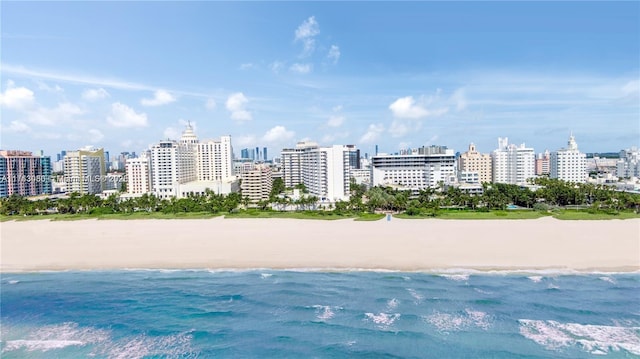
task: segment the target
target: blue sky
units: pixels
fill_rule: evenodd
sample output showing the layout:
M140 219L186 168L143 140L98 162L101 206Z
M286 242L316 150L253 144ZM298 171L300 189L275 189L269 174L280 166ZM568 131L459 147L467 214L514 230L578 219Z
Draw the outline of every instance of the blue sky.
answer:
M230 134L237 155L243 147L268 146L271 156L301 140L313 140L322 145L353 144L370 154L378 143L381 152L394 152L402 148L439 144L464 152L471 141L483 152L489 152L497 146L497 136L534 147L537 152L563 148L571 130L583 152L614 151L640 144L640 2L115 2L1 2L0 94L1 125L1 149L44 150L48 155L89 145L104 147L112 153L140 151L163 138L177 138L188 120L194 125L201 140Z

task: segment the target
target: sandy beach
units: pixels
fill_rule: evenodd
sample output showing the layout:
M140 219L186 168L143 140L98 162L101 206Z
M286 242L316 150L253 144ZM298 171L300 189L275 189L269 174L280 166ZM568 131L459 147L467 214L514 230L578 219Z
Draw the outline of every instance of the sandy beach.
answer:
M459 268L485 270L533 270L548 269L590 271L640 271L640 220L578 221L563 221L550 218L531 220L408 220L396 219L370 222L279 219L225 219L221 217L210 219L151 220L121 220L41 221L5 222L0 224L1 272L12 272L48 270L65 270L145 268L190 268L229 269L234 268L313 269L381 269L413 271Z

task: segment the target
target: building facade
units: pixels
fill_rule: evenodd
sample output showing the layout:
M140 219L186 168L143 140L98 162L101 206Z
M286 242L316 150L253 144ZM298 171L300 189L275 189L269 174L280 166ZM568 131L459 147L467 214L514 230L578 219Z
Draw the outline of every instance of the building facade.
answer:
M36 156L31 153L33 152L14 150L4 150L0 152L0 198L7 197L14 194L24 196L33 196L52 193L51 161L50 157L41 155Z
M67 192L76 192L80 194L99 194L105 189L106 171L105 157L103 148L98 149L86 148L75 151L67 151L64 160L64 176Z
M550 178L558 179L569 182L578 183L583 183L587 181L586 158L586 154L582 153L578 150L578 146L573 135L572 134L569 138L567 147L551 153L550 160Z
M222 136L219 141L210 140L197 143L197 167L198 175L197 177L199 181L220 181L229 179L234 175L233 156L233 150L230 136Z
M524 143L518 146L508 143L508 138L498 138L498 148L492 152L493 182L497 183L516 184L521 185L526 184L528 179L535 177L535 154L533 148L526 147Z
M141 156L137 158L127 159L126 162L127 188L127 192L131 194L143 194L152 192L152 182L151 159L151 155L144 151Z
M616 177L623 178L640 177L640 152L637 147L631 147L631 148L620 151L620 159L616 163Z
M458 173L465 173L470 172L477 173L478 180L482 183L488 183L492 181L492 159L490 154L481 154L476 149L475 144L471 143L467 152L462 153L458 159ZM464 182L467 180L459 179L460 181ZM469 178L468 176L464 178Z
M248 197L251 202L255 203L269 199L271 193L273 181L272 174L272 170L269 166L263 165L256 165L254 169L244 172L241 184L241 192L243 197Z
M399 155L377 154L371 158L372 164L372 186L397 185L416 190L427 188L438 188L441 183L448 183L454 181L456 176L455 155L454 151L443 146L422 147L422 148L407 154Z
M152 188L155 195L161 199L177 197L180 185L197 179L196 170L196 157L190 146L184 144L180 142L171 140L164 140L151 147Z
M550 173L550 152L547 150L544 151L546 152L537 154L535 161L535 175L540 176L549 175Z

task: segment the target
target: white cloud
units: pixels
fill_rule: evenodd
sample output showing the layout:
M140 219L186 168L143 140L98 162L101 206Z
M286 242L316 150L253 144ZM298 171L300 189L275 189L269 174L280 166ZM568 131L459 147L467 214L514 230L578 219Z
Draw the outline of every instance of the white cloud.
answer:
M245 97L243 93L239 92L230 95L226 102L226 106L227 110L231 113L231 118L235 120L242 121L247 121L252 120L252 114L245 109L245 105L250 101Z
M313 66L312 64L308 64L294 63L290 68L291 71L294 72L301 74L306 74L312 71Z
M177 100L173 95L168 92L164 90L155 90L153 99L146 99L146 98L141 100L141 104L145 106L158 106L168 104Z
M61 139L62 137L62 135L58 133L46 132L37 132L39 133L34 133L33 137L36 139L55 140Z
M361 137L359 142L362 143L372 143L376 141L384 131L384 126L381 124L371 124L368 128L366 133Z
M14 83L11 80L7 82L7 88L4 93L0 93L0 105L7 108L12 109L20 110L28 108L34 104L35 100L33 91L32 91L25 87L14 87Z
M240 70L248 70L256 68L254 67L256 66L252 63L244 63L240 65Z
M333 64L337 64L338 60L340 59L341 53L339 47L335 45L331 45L331 47L328 53L327 58L332 61Z
M213 110L215 109L217 105L215 99L213 98L208 98L205 104L205 107L209 110Z
M31 129L28 125L23 122L19 121L11 121L8 127L3 125L1 129L3 133L5 132L20 133L29 132Z
M636 94L640 91L640 81L638 80L632 80L627 83L622 89L623 94L627 95Z
M333 133L324 135L321 140L322 144L331 144L335 142L337 140L346 138L349 136L349 132L335 132Z
M95 143L97 143L103 140L105 136L104 135L102 132L96 129L90 129L89 132L89 138L90 142Z
M338 105L334 107L333 106L332 111L337 112L341 111L343 108L343 106L342 105Z
M392 137L396 138L405 136L407 134L411 131L411 129L407 124L397 120L394 120L390 126L388 130Z
M46 108L42 107L35 110L27 112L27 121L35 124L48 126L59 125L63 122L66 122L72 120L74 116L84 114L84 111L76 105L71 103L66 102L64 103L60 103L56 108Z
M399 98L388 107L393 113L394 116L398 118L404 118L417 119L425 117L429 114L427 110L421 106L415 104L415 99L411 96L406 96L408 97Z
M284 68L285 64L284 62L279 61L275 61L269 65L270 69L275 73L277 74Z
M38 89L41 90L49 92L57 93L64 92L64 89L58 85L57 84L54 86L50 86L44 82L42 81L36 81L38 85Z
M148 119L146 113L136 113L135 110L128 106L118 102L112 104L111 114L107 118L107 122L111 125L115 127L121 127L125 128L134 127L143 127L148 126Z
M302 56L308 56L314 51L315 47L315 41L314 37L320 33L319 25L313 15L306 20L296 29L295 34L295 41L301 41L304 47L303 51Z
M96 88L98 89L89 89L85 90L82 94L82 98L88 101L94 101L110 97L110 95L105 89L101 88Z
M327 126L332 127L339 127L343 124L345 119L343 116L339 116L333 115L332 117L331 115L327 123Z
M255 144L256 142L256 137L253 135L240 135L242 136L235 137L233 141L236 145L244 147L247 146L251 146Z
M296 134L292 131L287 130L284 126L275 126L266 132L262 139L265 142L271 143L278 142L283 142L291 140L294 136Z

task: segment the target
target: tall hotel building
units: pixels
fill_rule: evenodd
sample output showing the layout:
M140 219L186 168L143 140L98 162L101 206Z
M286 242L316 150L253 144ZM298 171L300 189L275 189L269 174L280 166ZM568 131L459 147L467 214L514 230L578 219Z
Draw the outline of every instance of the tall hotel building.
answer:
M199 181L220 181L225 180L233 176L233 150L230 136L222 136L219 141L210 140L197 143L197 168Z
M526 184L527 179L535 177L535 154L533 148L527 148L524 143L518 146L512 144L508 144L508 138L498 138L498 148L492 152L493 168L493 182L497 183L516 184Z
M196 149L198 145L198 140L193 132L192 128L189 124L181 136L180 141L168 140L164 140L151 147L152 188L154 193L158 198L162 199L174 197L178 195L180 185L197 179L196 162Z
M443 146L422 147L410 153L398 155L378 154L372 157L372 186L385 185L398 185L413 189L437 188L440 182L449 183L455 176L455 155L454 151Z
M481 183L490 183L492 180L492 159L490 154L481 154L476 149L475 144L471 143L469 146L468 151L461 154L458 160L458 169L459 173L476 173L478 178Z
M7 197L15 194L23 196L33 196L43 194L51 194L52 190L51 175L51 161L49 156L34 156L32 152L15 150L2 150L0 153L0 198Z
M98 149L87 148L75 151L67 151L64 160L64 176L67 192L71 193L76 192L82 194L100 194L104 189L106 172L105 157L103 148Z
M151 159L151 153L143 152L140 157L127 159L126 161L127 187L127 192L131 194L142 194L152 192Z
M352 145L336 145L329 147L320 147L314 142L299 142L294 149L283 149L281 154L283 173L283 180L286 187L293 187L300 183L304 184L310 193L322 199L332 201L349 199L350 176L351 168L359 168L359 150Z
M551 153L550 158L550 178L558 179L569 182L578 183L585 183L587 178L586 163L586 154L582 153L578 150L578 146L573 135L570 135L568 142L568 147Z

